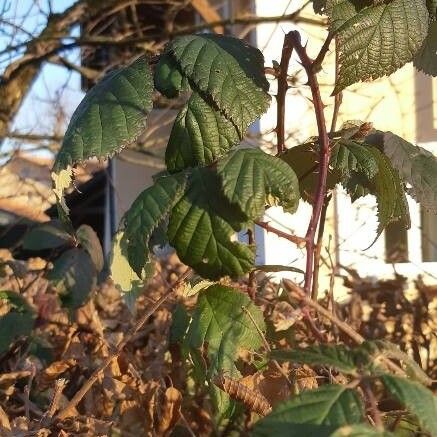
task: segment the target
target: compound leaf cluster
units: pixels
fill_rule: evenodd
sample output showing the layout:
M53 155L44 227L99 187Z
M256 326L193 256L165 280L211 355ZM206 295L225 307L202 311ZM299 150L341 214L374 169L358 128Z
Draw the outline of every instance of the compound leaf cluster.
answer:
M314 5L318 12L328 14L330 21L330 31L337 35L339 55L339 72L334 94L357 82L378 78L391 74L415 58L415 63L419 69L424 69L429 74L433 74L435 62L425 59L424 53L431 54L430 59L435 59L436 55L431 51L435 43L433 26L429 26L430 9L432 15L434 6L430 4L428 9L426 0L418 0L413 2L409 0L377 1L337 0L327 0Z
M346 135L340 133L341 137L333 141L330 160L330 168L327 180L327 191L331 190L338 184L342 184L350 195L353 201L369 193L376 197L378 208L378 221L377 238L388 224L399 220L407 230L410 226L410 219L404 184L400 177L397 167L390 162L389 155L384 154L375 145L367 143L367 137L354 139L357 135L351 137L349 128ZM319 158L317 139L313 142L309 142L290 149L283 153L280 157L290 165L295 171L299 180L300 191L304 200L313 203L319 176L319 168L318 164Z
M200 291L197 304L192 316L185 336L179 335L180 340L188 350L193 360L198 361L199 378L209 381L216 375L222 372L229 376L239 377L240 373L235 365L239 352L243 350L254 352L262 346L262 340L259 331L264 334L266 329L262 311L243 293L232 288L216 284L208 287ZM232 404L228 396L210 382L209 390L217 411L224 416L228 416L232 408ZM189 323L184 315L180 318L185 319L185 326ZM176 324L182 321L176 319Z
M166 163L169 172L175 172L191 166L211 164L218 158L224 155L243 138L249 125L266 111L270 103L270 97L267 92L268 86L264 73L264 60L262 54L239 39L206 34L204 35L191 35L179 37L170 42L155 72L155 87L167 97L174 97L188 87L193 91L191 96L177 117L170 136L166 154Z

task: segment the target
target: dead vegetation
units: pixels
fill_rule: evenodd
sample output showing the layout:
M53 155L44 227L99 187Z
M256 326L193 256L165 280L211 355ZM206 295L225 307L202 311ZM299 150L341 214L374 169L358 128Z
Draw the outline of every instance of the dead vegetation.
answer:
M0 434L6 436L110 436L210 435L213 431L210 401L204 386L197 383L179 344L170 341L172 314L178 301L190 310L197 298L180 286L175 296L158 308L121 352L100 375L78 404L62 417L69 401L108 357L138 319L162 296L185 270L173 257L158 266L157 274L134 306L129 309L117 290L108 282L103 282L95 292L91 300L72 315L60 307L56 292L44 278L46 263L40 259L31 259L27 263L9 258L3 265L2 288L22 294L37 313L33 336L18 338L0 358ZM385 338L399 345L421 365L433 379L437 377L435 331L437 320L435 309L435 289L417 282L417 296L406 298L404 278L374 282L349 275L344 281L351 291L350 303L329 305L330 311L368 339ZM313 370L306 366L272 363L258 372L250 355L241 350L238 366L244 377L238 381L223 375L214 381L232 397L242 402L244 409L242 420L249 426L257 416L295 392L313 388L330 379L340 380L341 376L324 367ZM306 324L300 305L281 287L267 281L257 299L265 313L272 347L290 348L314 343L318 336L328 343L344 342L350 344L351 340L325 317L315 318L314 327ZM234 423L223 435L242 430ZM9 310L2 306L2 315Z

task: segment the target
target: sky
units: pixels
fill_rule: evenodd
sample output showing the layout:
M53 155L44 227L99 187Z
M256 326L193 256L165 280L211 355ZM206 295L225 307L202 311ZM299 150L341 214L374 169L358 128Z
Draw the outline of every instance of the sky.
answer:
M51 64L45 63L41 72L24 102L13 124L12 130L24 133L53 134L53 127L56 122L56 117L61 107L65 113L65 119L67 123L71 115L83 96L80 86L80 77L78 73L68 71L62 67ZM48 0L5 0L0 3L4 8L3 18L21 26L27 31L33 34L44 26L46 22L45 14L48 10ZM62 12L66 8L72 4L75 0L51 0L51 8L54 13ZM10 36L5 34L10 29L1 23L0 28L0 51L4 49L6 45L11 43ZM70 51L68 59L79 64L80 56L80 50ZM14 142L8 140L3 147L4 151L14 146ZM7 65L6 58L1 58L0 71ZM24 39L14 41L15 45ZM77 33L78 29L74 29L72 34Z

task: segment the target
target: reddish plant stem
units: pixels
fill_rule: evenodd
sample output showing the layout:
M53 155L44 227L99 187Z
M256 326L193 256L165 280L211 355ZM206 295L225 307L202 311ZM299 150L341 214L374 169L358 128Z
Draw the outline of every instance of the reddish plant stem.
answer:
M289 33L293 46L299 57L302 65L306 72L308 79L308 84L311 90L312 97L318 129L320 150L319 177L315 200L310 221L305 238L307 255L304 289L307 295L311 295L315 248L315 237L323 206L326 192L328 170L330 157L329 139L325 120L324 109L319 86L313 63L307 54L305 47L302 45L300 35L296 30Z
M315 73L320 72L323 61L329 50L330 45L334 37L334 34L330 33L329 33L319 53L313 62L313 70Z
M269 232L273 233L280 237L288 240L295 244L300 248L301 248L305 247L306 243L306 239L304 238L293 235L280 230L273 227L267 223L259 221L255 224Z
M312 298L316 300L318 295L319 276L321 253L325 225L326 215L330 200L331 197L325 197L320 219L318 235L314 259L313 286L312 287ZM336 94L334 100L334 106L331 123L330 132L331 137L334 134L336 127L339 111L342 101L342 92ZM324 59L330 44L332 38L329 34L325 43L316 59L315 64L318 59ZM335 44L336 48L335 55L335 81L337 82L338 78L339 64L339 53L337 49L337 39L335 39ZM324 53L323 57L320 53Z
M285 35L279 69L277 98L277 125L276 129L277 137L277 153L279 154L285 152L285 108L286 94L288 90L288 68L293 49L293 44L289 33Z

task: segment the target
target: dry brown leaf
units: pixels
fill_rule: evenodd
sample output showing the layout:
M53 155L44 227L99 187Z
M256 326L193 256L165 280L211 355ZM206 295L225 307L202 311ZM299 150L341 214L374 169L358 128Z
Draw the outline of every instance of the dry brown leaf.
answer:
M300 308L293 308L289 303L284 301L279 301L274 307L272 315L272 321L276 331L283 331L288 329L295 324L298 320L302 319L302 312Z
M77 361L74 359L69 359L67 360L62 360L53 362L53 363L41 372L36 375L36 382L39 390L43 391L54 384L55 380L64 373L76 365Z
M304 365L294 370L295 376L296 381L299 391L309 390L314 389L318 387L317 376L316 372L314 372L308 365Z
M11 425L8 417L6 413L2 407L0 405L0 431L3 432L3 430L7 430L10 431L11 429Z
M30 377L29 376L33 373L29 370L22 370L24 371L19 371L0 374L0 385L9 385L15 382L19 379Z
M93 300L89 300L85 305L79 308L76 312L76 321L79 326L83 326L95 332L102 338L104 334L104 329L101 321L95 306Z
M246 376L239 381L241 382L251 389L260 393L266 398L269 403L273 406L282 401L290 397L292 393L288 384L284 376L275 369L268 369L263 372L258 372L252 375Z
M162 407L162 411L159 420L159 431L164 435L168 435L172 430L180 418L181 416L181 411L182 395L179 390L173 387L170 387L166 389L164 397L165 397L164 402Z

